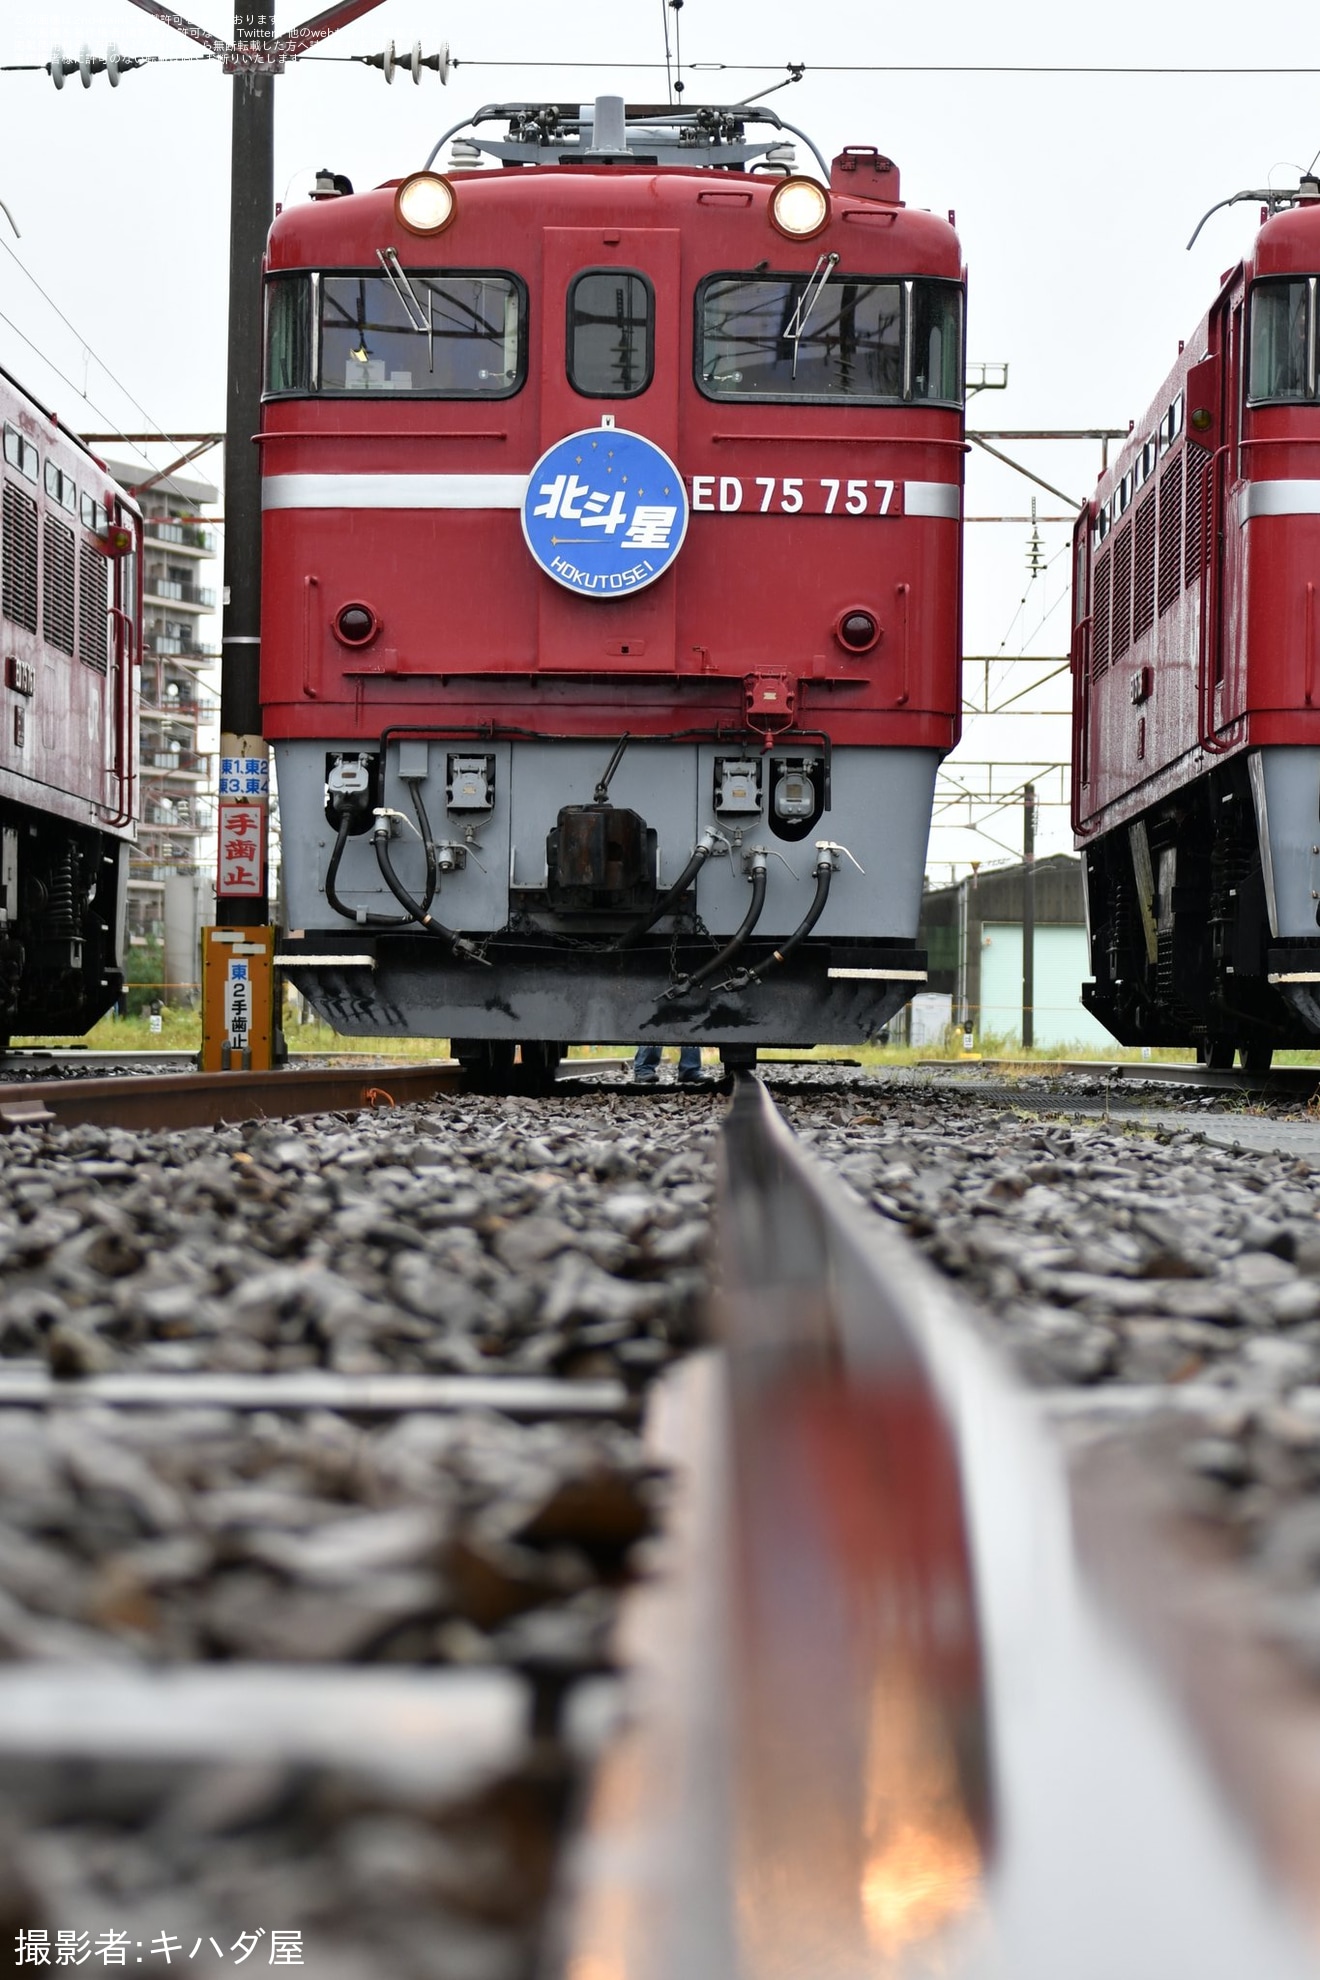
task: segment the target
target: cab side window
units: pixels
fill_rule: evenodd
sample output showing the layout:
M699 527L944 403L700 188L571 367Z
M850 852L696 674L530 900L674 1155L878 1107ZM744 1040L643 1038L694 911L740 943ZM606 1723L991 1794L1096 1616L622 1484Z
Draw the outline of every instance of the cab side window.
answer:
M569 289L567 321L567 365L569 381L577 392L588 397L626 398L639 395L649 387L654 369L654 294L650 282L640 272L610 268L585 271L576 276Z
M1316 276L1285 280L1258 281L1252 288L1250 310L1250 357L1248 399L1251 404L1316 398Z

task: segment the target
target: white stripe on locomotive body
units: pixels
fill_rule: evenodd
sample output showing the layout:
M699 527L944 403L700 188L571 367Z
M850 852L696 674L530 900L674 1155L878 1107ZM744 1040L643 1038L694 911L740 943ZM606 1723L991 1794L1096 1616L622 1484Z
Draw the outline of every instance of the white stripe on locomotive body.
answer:
M388 474L320 473L268 475L263 481L263 507L266 511L339 509L380 510L520 510L530 478L523 474ZM961 512L961 491L957 483L910 481L903 484L905 512L908 517L958 519Z
M522 505L530 477L524 474L326 474L274 474L263 481L263 506L264 510L299 509L518 510Z
M1290 478L1249 482L1241 491L1239 498L1239 523L1243 524L1255 517L1320 515L1320 479Z
M905 514L909 517L915 517L959 520L961 515L961 489L957 483L922 481L907 481L904 485Z

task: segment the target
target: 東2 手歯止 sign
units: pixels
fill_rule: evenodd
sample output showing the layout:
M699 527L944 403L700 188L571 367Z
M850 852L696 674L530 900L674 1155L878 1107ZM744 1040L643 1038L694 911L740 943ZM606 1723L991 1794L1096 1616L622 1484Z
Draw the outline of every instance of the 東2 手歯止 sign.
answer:
M522 528L533 558L547 575L570 591L595 598L619 597L643 588L659 578L677 556L687 528L688 500L680 475L664 451L642 436L610 426L572 433L550 447L532 470L522 508Z

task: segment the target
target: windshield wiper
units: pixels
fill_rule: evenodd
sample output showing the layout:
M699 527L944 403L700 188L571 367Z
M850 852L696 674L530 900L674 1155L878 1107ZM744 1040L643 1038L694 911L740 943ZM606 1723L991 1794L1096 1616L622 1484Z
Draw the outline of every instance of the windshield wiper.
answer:
M784 335L793 347L792 377L796 379L801 339L809 319L840 257L837 252L831 252L819 258L802 292Z
M391 247L377 250L377 258L386 277L401 303L412 328L419 333L424 332L428 338L429 372L434 375L434 327L430 309L424 309L398 259L396 251Z

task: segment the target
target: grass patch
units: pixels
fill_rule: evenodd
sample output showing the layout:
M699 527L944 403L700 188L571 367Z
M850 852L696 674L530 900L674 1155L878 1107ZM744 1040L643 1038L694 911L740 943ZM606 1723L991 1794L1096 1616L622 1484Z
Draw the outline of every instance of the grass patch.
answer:
M160 1032L152 1032L148 1015L107 1016L80 1039L36 1034L14 1038L14 1046L64 1048L80 1045L99 1052L198 1052L201 1042L200 1012L163 1006ZM291 1009L286 1016L286 1040L291 1053L329 1056L354 1055L413 1061L449 1056L448 1039L339 1033L320 1021L298 1024ZM975 1064L963 1054L961 1029L953 1027L940 1045L832 1045L762 1049L762 1062L805 1059L823 1064L848 1059L875 1068L910 1066L923 1061ZM1113 1045L1107 1049L1089 1043L1024 1050L1012 1035L984 1034L976 1039L975 1054L983 1059L997 1059L1028 1068L1067 1062L1144 1064L1140 1048ZM628 1043L569 1047L569 1056L575 1060L630 1058L635 1045ZM1320 1051L1277 1051L1273 1064L1320 1069ZM1189 1048L1152 1048L1149 1062L1194 1064L1196 1054ZM702 1057L708 1068L718 1063L718 1052L707 1046Z

